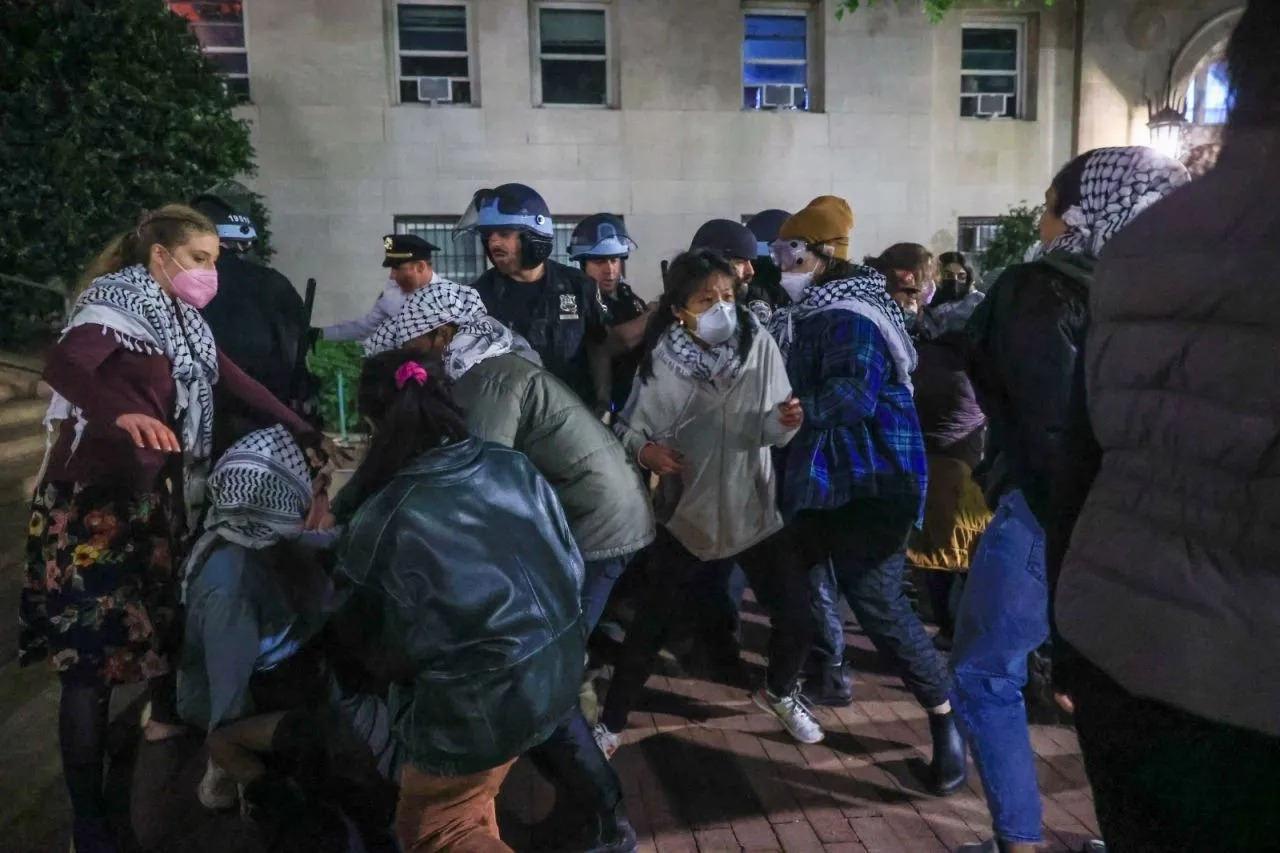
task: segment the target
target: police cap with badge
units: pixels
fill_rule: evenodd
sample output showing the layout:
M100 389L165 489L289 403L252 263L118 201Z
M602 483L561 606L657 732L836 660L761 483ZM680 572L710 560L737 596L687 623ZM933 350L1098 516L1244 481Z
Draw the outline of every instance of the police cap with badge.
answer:
M415 261L431 261L433 252L439 251L438 247L417 235L407 234L389 234L384 237L384 245L385 255L382 267L394 267L404 263Z

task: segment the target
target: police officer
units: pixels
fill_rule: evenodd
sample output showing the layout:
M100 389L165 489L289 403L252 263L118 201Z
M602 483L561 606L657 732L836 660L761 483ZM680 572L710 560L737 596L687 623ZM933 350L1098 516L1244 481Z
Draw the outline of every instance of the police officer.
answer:
M723 255L734 269L737 279L739 299L745 299L748 286L755 275L754 260L757 255L757 241L754 234L743 224L727 219L713 219L703 224L696 232L690 245L690 251L701 249L712 249Z
M280 400L299 408L309 394L308 374L294 371L308 323L302 299L286 277L274 269L249 259L257 241L256 226L246 212L235 210L230 202L217 195L205 194L192 199L192 206L210 218L217 230L221 249L217 263L219 290L202 312L221 351ZM241 436L266 424L259 423L257 415L229 396L218 393L220 386L215 386L215 419L214 452L218 453Z
M360 318L324 327L321 331L324 339L332 341L361 341L367 338L387 319L396 316L408 295L441 280L432 265L432 253L440 249L419 236L408 234L390 234L383 237L384 259L381 266L389 269L389 280L369 312Z
M781 284L781 271L772 258L770 246L776 239L781 226L792 214L780 209L769 209L756 214L747 221L746 226L753 234L757 242L756 257L753 263L755 274L748 287L747 306L761 322L767 324L775 310L792 304L791 298Z
M607 407L609 398L608 355L603 346L608 335L604 309L596 283L581 271L551 260L554 232L551 214L543 198L529 186L513 183L478 191L455 229L455 234L479 233L492 266L473 283L490 315L524 337L541 358L544 366L600 412Z
M571 235L569 249L570 257L597 284L604 311L604 319L609 331L606 347L610 357L610 411L619 412L628 399L641 358L640 350L645 330L652 308L636 295L625 280L625 263L636 244L629 235L621 217L607 213L597 213L582 220Z

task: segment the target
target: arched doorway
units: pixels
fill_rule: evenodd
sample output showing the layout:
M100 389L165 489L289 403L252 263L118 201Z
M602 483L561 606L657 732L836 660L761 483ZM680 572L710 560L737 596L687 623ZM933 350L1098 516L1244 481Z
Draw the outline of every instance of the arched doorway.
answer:
M1225 53L1228 41L1244 10L1242 5L1209 19L1187 42L1172 64L1169 91L1173 94L1175 103L1185 104L1185 112L1188 122L1184 138L1185 160L1194 173L1206 171L1216 162L1223 126L1227 121L1230 104L1230 90Z

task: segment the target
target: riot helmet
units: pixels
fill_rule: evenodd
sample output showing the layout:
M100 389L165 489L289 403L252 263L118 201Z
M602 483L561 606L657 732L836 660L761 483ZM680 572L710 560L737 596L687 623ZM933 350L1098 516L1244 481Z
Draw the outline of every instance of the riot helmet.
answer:
M571 260L582 262L589 259L620 258L625 260L638 245L630 237L621 217L607 213L598 213L584 219L577 225L570 239L569 254Z
M463 234L479 234L483 240L491 231L509 229L519 232L521 247L521 268L532 269L543 263L552 254L554 233L553 221L545 200L534 189L522 184L510 183L493 188L481 189L474 194L471 204L452 230L454 239ZM485 252L489 253L486 239Z

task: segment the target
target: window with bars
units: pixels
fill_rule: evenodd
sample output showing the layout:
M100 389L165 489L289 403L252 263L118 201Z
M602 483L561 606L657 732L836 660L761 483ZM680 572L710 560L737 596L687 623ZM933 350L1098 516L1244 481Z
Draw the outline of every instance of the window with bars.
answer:
M595 4L571 3L539 3L535 9L537 58L535 102L540 105L568 105L609 106L611 99L612 84L610 79L608 7Z
M769 109L809 110L808 61L808 14L803 12L771 11L767 13L746 13L744 24L743 61L743 108L752 110Z
M249 69L243 3L233 0L167 0L170 11L185 19L199 42L203 53L222 75L229 91L242 101L247 102L250 96Z
M448 4L413 2L401 2L396 5L396 42L399 97L401 103L427 102L469 104L473 103L472 63L468 22L468 7L463 4Z
M1025 89L1025 24L1017 22L1006 24L989 23L966 25L962 28L962 56L960 110L962 117L989 118L1017 118L1022 115Z
M960 217L958 223L958 250L969 257L974 266L980 270L985 267L985 254L991 243L999 231L1000 221L998 217Z
M569 248L571 235L584 216L554 216L553 221L554 239L551 259L564 264L573 264L569 257Z
M453 240L452 231L458 220L458 215L408 215L395 217L394 233L416 235L439 247L439 251L433 253L433 268L441 276L461 284L470 284L489 267L479 235L460 235L457 240Z

